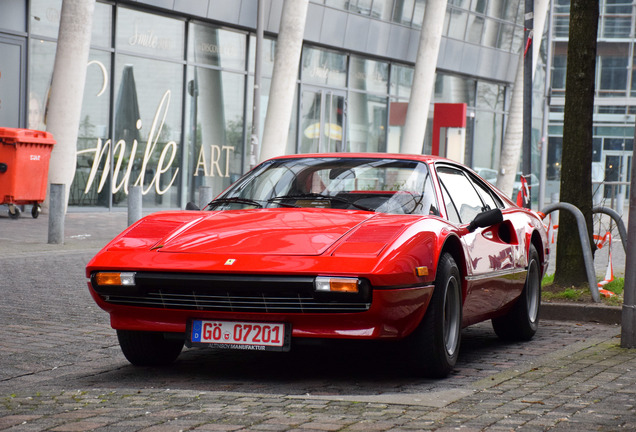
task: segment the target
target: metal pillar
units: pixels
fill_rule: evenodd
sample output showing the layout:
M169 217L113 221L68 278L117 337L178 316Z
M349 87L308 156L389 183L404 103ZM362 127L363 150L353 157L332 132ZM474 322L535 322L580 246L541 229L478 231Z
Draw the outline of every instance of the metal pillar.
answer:
M128 211L127 218L128 226L131 225L142 217L142 191L141 186L132 186L129 191L127 207Z
M633 248L636 241L636 167L632 162L629 207L629 211L627 247L625 267L625 271L624 300L622 309L621 336L621 347L626 348L636 348L636 250ZM635 139L636 137L636 128L635 130Z
M257 0L257 20L256 35L255 58L253 97L253 111L252 116L251 145L250 168L255 167L258 161L259 149L259 137L260 127L261 105L262 57L262 49L264 34L264 9L262 4L263 0Z
M50 204L49 209L48 232L48 244L64 244L64 233L65 211L66 201L65 196L66 186L63 184L50 184L49 200Z

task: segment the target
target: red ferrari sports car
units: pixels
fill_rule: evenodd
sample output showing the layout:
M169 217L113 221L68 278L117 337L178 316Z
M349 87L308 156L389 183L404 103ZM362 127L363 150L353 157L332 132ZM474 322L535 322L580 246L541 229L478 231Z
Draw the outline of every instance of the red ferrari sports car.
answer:
M329 338L401 341L414 372L431 377L446 377L457 361L462 327L490 319L497 335L503 339L529 340L537 331L540 303L540 282L548 261L549 247L543 222L535 212L520 208L468 168L440 157L393 154L340 154L288 155L268 160L246 174L201 210L157 212L136 222L105 246L86 266L90 293L99 306L109 313L124 356L134 365L157 365L173 363L185 345L228 349L288 351L296 338Z

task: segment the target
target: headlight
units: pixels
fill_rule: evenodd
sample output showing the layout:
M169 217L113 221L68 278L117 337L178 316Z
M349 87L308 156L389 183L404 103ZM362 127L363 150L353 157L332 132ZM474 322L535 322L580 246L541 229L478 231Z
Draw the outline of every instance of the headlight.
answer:
M317 277L315 280L315 290L318 292L332 292L355 293L359 293L359 278L327 277Z
M135 272L100 272L95 275L95 281L98 286L135 286Z

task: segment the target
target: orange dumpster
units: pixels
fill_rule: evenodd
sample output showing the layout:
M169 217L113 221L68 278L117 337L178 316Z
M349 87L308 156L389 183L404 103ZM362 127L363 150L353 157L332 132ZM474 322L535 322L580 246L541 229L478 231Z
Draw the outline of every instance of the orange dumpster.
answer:
M46 197L49 163L51 152L55 143L52 134L42 131L13 128L0 128L0 204L9 204L9 217L18 219L20 211L17 205L33 204L32 214L33 218L37 218L40 212L40 204Z

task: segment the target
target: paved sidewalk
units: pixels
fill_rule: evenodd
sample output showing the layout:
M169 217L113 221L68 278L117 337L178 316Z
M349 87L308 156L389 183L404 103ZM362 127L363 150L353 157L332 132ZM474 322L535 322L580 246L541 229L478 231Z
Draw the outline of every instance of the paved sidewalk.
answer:
M95 306L87 291L84 265L107 241L127 226L127 214L123 213L69 213L66 217L64 245L47 245L47 215L33 220L28 213L17 221L0 214L0 430L23 431L219 431L417 431L421 430L504 431L611 431L636 429L636 350L620 349L619 326L585 322L544 320L533 341L513 344L500 342L487 322L464 330L461 353L456 370L448 379L435 381L406 376L391 348L380 344L335 343L297 347L289 353L220 352L203 349L187 349L171 368L137 368L128 364L121 353L105 312Z
M127 227L127 211L99 212L68 212L65 217L64 238L64 245L48 244L48 215L42 214L36 220L31 217L30 210L25 212L17 219L9 219L5 206L0 206L0 256L9 256L13 254L27 252L38 252L101 248L110 240Z

